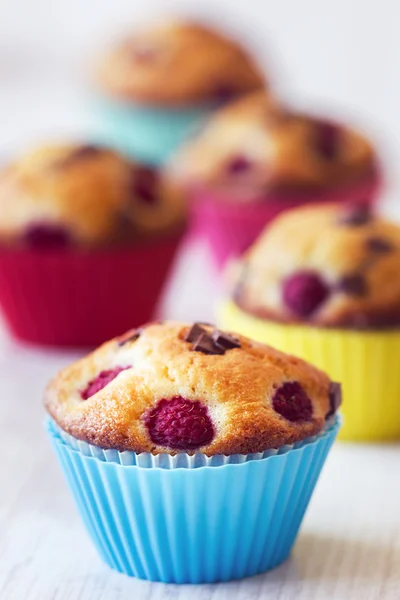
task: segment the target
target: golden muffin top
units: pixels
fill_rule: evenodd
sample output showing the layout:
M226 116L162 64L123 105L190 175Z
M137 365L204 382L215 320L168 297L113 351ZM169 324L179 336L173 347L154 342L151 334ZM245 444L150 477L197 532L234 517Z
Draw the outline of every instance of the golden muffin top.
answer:
M219 102L253 90L260 89L265 85L264 77L252 58L239 44L220 33L197 23L172 21L139 30L109 50L99 64L96 78L98 86L108 95L124 100L163 106L182 106L208 102Z
M186 185L200 185L229 192L232 201L241 201L256 197L260 200L272 193L281 194L283 199L287 193L302 193L352 184L373 176L377 166L373 149L369 141L361 134L344 125L295 112L284 107L274 98L264 92L255 92L237 100L216 111L200 133L181 148L171 162L170 168L175 177Z
M340 386L331 382L325 374L302 360L285 354L236 334L225 333L210 325L165 322L149 324L106 343L90 355L63 369L48 385L45 395L45 405L51 416L61 428L76 438L103 448L155 453L201 452L209 456L216 454L254 453L296 442L321 431L327 418L334 414L340 403Z
M302 322L321 326L365 328L399 326L400 319L400 226L371 214L364 205L341 205L311 206L289 211L276 219L264 232L233 269L233 294L237 303L246 311L265 318L286 322Z
M55 144L37 148L14 161L0 172L0 243L40 247L63 247L71 244L81 246L99 246L112 243L129 241L167 231L181 223L184 217L184 209L180 196L156 170L129 161L110 149L94 145Z

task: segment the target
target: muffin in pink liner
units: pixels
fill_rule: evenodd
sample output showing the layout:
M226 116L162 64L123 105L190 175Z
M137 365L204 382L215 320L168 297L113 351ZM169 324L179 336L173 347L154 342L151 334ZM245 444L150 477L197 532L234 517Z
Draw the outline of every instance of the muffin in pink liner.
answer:
M111 150L99 146L70 144L40 147L6 167L0 174L0 307L10 329L18 338L35 343L68 346L88 346L95 345L116 334L151 318L181 238L184 220L184 209L180 198L155 170L126 160Z
M355 202L368 205L375 201L381 186L381 176L378 161L371 145L362 135L339 123L295 112L282 106L271 96L258 92L241 99L220 110L197 137L177 154L168 168L171 178L184 187L190 200L192 235L202 235L209 241L218 266L222 266L228 257L241 254L269 222L282 212L308 203L329 202Z

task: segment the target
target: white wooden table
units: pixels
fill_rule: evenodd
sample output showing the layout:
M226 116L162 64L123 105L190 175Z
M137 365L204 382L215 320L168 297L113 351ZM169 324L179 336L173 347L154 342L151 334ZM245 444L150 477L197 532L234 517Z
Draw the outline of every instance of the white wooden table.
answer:
M181 586L145 583L114 573L98 558L82 525L43 430L42 391L48 379L60 368L77 357L77 353L48 351L18 345L0 330L0 434L2 458L0 471L0 600L227 600L231 598L243 600L259 600L266 598L277 600L400 600L400 446L370 446L337 444L330 455L307 514L292 556L288 562L272 572L245 581L209 586ZM209 318L214 297L212 277L206 286L194 276L200 271L204 274L208 263L203 249L187 254L180 263L165 305L167 314L180 318L200 317ZM204 293L192 293L200 284Z

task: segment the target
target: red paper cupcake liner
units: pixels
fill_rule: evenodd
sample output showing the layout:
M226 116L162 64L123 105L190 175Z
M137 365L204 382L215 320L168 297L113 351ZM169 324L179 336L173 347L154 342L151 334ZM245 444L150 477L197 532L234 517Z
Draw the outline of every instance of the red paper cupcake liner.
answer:
M371 206L375 204L381 188L381 180L377 175L354 186L339 190L332 190L322 193L296 194L281 196L271 194L267 197L259 198L250 198L247 202L235 203L228 196L214 190L198 188L191 190L191 237L203 237L209 243L217 267L221 269L228 258L234 257L243 253L259 235L267 224L285 211L307 204L311 204L331 202L341 202L345 203L354 202Z
M47 345L85 347L95 346L131 328L144 323L152 318L161 292L182 236L175 235L155 242L112 250L97 251L0 249L0 306L10 330L17 338L34 343Z

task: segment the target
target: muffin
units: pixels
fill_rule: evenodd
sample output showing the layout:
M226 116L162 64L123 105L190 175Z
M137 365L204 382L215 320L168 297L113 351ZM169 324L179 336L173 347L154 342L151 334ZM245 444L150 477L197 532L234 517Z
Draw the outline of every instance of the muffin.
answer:
M366 441L399 439L400 435L400 411L398 399L400 394L399 364L400 346L400 226L374 216L362 205L334 205L306 207L283 214L264 232L251 248L231 270L231 298L223 306L220 317L222 326L230 327L311 361L343 383L347 401L344 410L344 424L341 434L343 439Z
M249 54L235 41L218 32L198 23L190 22L169 21L136 31L107 51L99 62L94 78L97 97L92 108L96 117L97 137L125 153L151 164L161 162L218 106L230 99L265 86L264 76Z
M369 204L374 200L379 186L379 171L375 154L370 142L362 135L344 125L290 110L263 92L255 92L234 102L217 112L196 138L184 146L171 161L169 168L172 177L186 189L192 201L193 219L196 227L209 239L218 265L223 264L229 255L238 255L248 247L266 224L283 211L309 202L346 201L350 200Z
M168 270L176 251L184 221L184 208L181 199L158 172L151 168L131 162L109 149L94 145L60 144L39 147L14 161L0 172L0 305L13 334L22 339L39 343L63 345L95 345L131 326L151 317ZM118 297L118 311L114 299Z
M112 567L126 574L146 579L168 582L208 582L245 577L273 568L288 556L322 466L340 424L336 412L341 402L340 385L309 364L238 335L224 332L204 323L187 324L167 322L146 324L106 343L89 356L62 370L46 388L45 405L49 415L47 427L53 445L88 530L103 559Z

